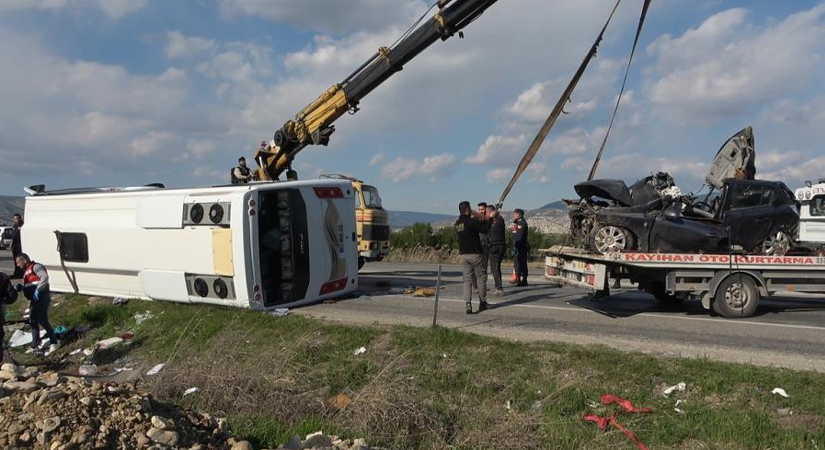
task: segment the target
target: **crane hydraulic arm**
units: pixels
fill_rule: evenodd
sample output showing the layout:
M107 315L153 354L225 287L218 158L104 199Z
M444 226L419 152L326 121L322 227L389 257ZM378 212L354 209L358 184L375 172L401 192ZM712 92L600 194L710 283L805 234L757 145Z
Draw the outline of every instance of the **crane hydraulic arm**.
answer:
M461 31L498 0L440 0L432 7L439 10L422 24L417 23L391 47L383 47L343 81L332 86L315 100L296 114L295 118L286 122L274 135L275 146L259 149L254 156L258 166L258 178L262 180L275 180L286 170L290 169L294 156L308 145L327 145L330 136L335 130L333 122L345 113L357 111L360 100L402 68L407 63L439 39L446 40L457 33L462 37Z

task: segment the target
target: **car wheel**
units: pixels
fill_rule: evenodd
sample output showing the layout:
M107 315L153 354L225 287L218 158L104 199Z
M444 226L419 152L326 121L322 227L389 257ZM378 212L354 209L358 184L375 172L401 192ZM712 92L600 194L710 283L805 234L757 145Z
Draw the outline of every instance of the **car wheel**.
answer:
M739 274L732 274L723 280L720 284L715 295L713 307L714 311L726 318L746 318L751 316L756 310L760 297L759 291L753 278L747 275Z
M618 227L608 225L598 228L593 235L592 242L592 247L598 254L605 254L618 252L634 248L633 235L628 231Z
M789 236L781 230L770 234L762 243L762 254L767 255L784 256L791 247L791 240Z

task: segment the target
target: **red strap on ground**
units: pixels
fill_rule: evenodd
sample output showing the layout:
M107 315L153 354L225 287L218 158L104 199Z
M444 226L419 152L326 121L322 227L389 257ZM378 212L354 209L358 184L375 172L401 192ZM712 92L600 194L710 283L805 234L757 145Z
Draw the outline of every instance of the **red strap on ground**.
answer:
M637 408L628 400L620 398L610 394L605 394L600 397L602 404L605 405L617 404L621 406L624 412L631 413L646 413L654 411L650 408Z
M595 423L605 432L611 425L623 433L636 444L639 450L649 450L638 438L633 432L622 425L618 421L615 413L609 416L604 417L593 414L582 416L583 420ZM607 405L616 404L622 407L622 410L627 413L643 413L652 412L651 408L637 408L628 400L624 399L608 394L600 396L602 404Z

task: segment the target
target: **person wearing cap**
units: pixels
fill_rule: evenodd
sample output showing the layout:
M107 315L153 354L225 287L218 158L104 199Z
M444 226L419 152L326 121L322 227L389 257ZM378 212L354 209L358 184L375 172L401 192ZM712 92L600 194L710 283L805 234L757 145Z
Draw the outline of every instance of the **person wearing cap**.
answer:
M234 167L231 173L231 184L242 184L249 183L253 178L251 170L247 167L245 157L240 157L238 160L238 165Z
M510 282L510 284L514 284L518 286L527 286L528 269L527 262L529 250L528 237L528 225L524 217L524 211L519 208L514 209L512 231L514 234L514 262L516 275L517 279Z

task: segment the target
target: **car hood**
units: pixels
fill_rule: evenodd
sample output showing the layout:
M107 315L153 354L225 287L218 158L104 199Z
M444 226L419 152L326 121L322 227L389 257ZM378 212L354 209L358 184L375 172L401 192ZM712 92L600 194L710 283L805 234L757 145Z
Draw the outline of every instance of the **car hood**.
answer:
M711 164L710 169L706 177L706 182L718 189L722 189L723 181L729 178L733 178L753 180L755 176L755 154L753 130L752 127L747 127L727 140L717 153Z
M583 198L598 197L609 200L615 201L622 206L630 206L632 203L630 191L624 181L620 180L601 179L599 180L593 180L579 183L574 186L576 193Z

